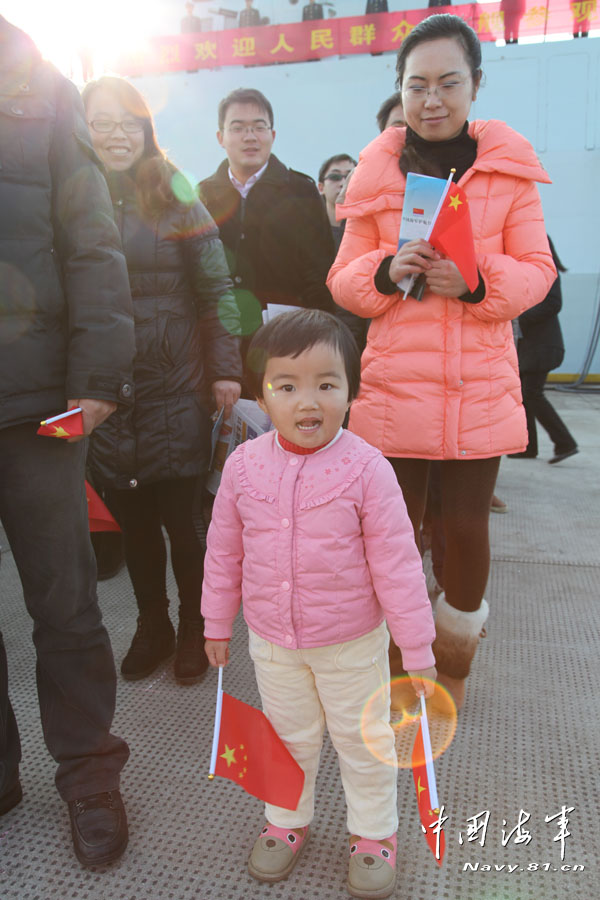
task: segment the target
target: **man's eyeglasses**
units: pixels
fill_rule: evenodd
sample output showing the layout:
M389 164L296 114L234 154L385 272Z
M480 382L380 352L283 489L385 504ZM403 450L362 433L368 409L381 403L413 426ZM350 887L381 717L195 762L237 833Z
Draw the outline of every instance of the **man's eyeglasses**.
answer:
M140 133L143 129L143 121L140 119L131 118L125 119L119 122L107 119L99 119L89 122L92 129L98 133L111 133L118 125L126 133Z
M347 178L347 174L337 173L332 173L324 176L324 180L330 180L334 182L341 182Z
M240 123L236 123L226 127L226 130L232 134L236 135L240 135L248 131L254 134L264 135L272 130L270 125L262 123L244 125Z

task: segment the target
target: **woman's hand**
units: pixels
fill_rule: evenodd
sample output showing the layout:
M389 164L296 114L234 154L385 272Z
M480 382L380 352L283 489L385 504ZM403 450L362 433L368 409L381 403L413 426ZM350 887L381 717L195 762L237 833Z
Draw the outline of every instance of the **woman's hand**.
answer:
M454 262L449 259L443 259L439 258L430 265L426 272L426 276L427 288L438 295L455 298L460 296L469 290L467 285Z
M407 242L401 246L394 257L389 269L389 276L392 282L398 283L407 275L413 275L417 276L423 272L427 273L435 261L440 260L440 255L427 241L420 239Z
M229 658L229 641L225 640L213 640L207 639L205 642L205 652L211 665L217 667L227 665Z
M427 699L433 695L435 687L434 683L437 677L437 671L435 667L431 667L424 670L409 671L408 674L411 680L413 688L418 696L424 695Z
M212 391L217 411L224 407L224 416L225 420L229 417L233 406L241 396L241 385L236 382L224 380L213 382Z

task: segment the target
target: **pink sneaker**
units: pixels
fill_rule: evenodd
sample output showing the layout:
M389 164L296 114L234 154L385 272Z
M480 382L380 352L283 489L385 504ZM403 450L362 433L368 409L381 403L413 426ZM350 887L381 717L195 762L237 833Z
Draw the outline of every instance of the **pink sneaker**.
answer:
M378 840L365 839L355 835L350 837L350 855L347 885L348 892L354 897L363 898L386 898L392 894L396 880L396 869L397 835L395 834L386 839Z
M253 847L248 863L248 869L250 874L259 881L268 882L275 882L285 879L290 874L297 862L301 851L308 841L309 833L309 827L285 829L267 823L261 832Z

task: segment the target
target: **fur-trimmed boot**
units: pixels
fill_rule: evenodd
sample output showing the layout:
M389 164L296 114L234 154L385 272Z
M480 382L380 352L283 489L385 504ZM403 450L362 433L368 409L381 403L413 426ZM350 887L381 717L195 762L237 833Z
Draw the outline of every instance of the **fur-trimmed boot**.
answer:
M482 630L490 612L486 600L482 599L479 609L472 612L465 612L452 607L445 599L443 592L438 598L435 617L436 635L433 646L438 674L438 682L450 692L458 710L464 705L465 681L469 674L471 663L475 655Z

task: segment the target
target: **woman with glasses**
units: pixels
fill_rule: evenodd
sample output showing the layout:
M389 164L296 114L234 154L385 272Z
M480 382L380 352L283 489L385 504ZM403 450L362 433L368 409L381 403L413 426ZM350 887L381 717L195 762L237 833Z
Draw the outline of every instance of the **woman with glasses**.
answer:
M225 257L215 224L182 174L170 163L158 145L149 108L140 93L123 78L104 77L84 88L83 98L94 147L104 165L128 265L136 328L135 403L132 409L115 413L95 435L90 452L90 464L95 478L107 487L122 526L126 560L138 606L138 628L120 669L124 678L135 681L148 675L176 651L175 677L182 684L197 682L207 667L200 603L203 574L203 551L193 524L193 503L199 477L206 471L210 451L211 409L224 407L227 413L240 394L239 318L232 294ZM166 548L161 525L169 534L172 565L179 593L179 622L177 639L169 617L166 584Z
M501 121L467 121L481 82L481 48L475 32L461 18L445 14L427 17L405 38L397 58L397 76L407 127L388 129L366 148L352 177L342 212L347 219L344 238L327 283L337 304L372 320L362 361L362 393L352 406L349 427L384 452L395 468L418 542L425 507L430 461L440 459L442 516L446 545L443 579L445 592L437 603L435 653L440 682L451 691L458 707L463 703L466 678L489 610L484 595L490 564L488 520L500 456L524 450L528 440L510 320L543 299L555 277L536 182L550 182L528 141ZM480 282L471 292L452 259L443 257L426 240L411 240L397 248L408 171L447 179L452 170L468 201ZM407 275L423 276L426 289L421 301L403 295L396 285Z

